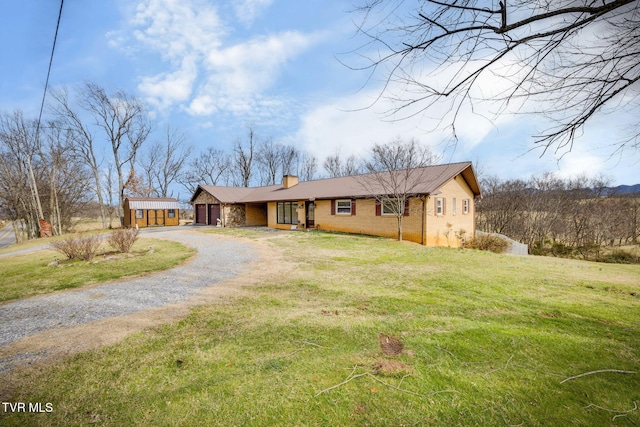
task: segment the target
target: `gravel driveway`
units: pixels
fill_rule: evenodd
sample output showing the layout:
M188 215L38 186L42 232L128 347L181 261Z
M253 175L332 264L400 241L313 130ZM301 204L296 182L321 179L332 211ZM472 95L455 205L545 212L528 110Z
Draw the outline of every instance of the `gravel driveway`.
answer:
M85 289L72 290L22 299L0 305L0 347L4 346L32 334L48 330L79 325L105 318L119 316L186 300L197 291L238 275L251 262L258 259L258 253L254 248L240 241L200 233L182 227L170 229L157 229L144 233L143 236L161 238L180 242L196 249L198 253L187 263L178 267L139 278L108 283ZM4 361L0 360L0 372L5 368Z

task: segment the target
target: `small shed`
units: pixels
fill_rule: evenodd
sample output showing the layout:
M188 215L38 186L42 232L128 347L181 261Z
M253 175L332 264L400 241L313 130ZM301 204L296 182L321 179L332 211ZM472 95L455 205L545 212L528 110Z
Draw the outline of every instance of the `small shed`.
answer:
M138 226L139 228L157 226L175 226L179 225L179 208L178 201L173 198L132 197L127 197L124 202L123 211L124 209L124 226L130 228Z

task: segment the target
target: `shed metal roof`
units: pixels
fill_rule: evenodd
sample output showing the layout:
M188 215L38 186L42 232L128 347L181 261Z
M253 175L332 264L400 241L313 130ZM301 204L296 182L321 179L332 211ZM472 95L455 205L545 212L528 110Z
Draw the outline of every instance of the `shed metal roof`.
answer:
M179 209L179 205L177 200L173 198L156 198L134 197L128 197L127 199L129 202L129 208L132 209Z

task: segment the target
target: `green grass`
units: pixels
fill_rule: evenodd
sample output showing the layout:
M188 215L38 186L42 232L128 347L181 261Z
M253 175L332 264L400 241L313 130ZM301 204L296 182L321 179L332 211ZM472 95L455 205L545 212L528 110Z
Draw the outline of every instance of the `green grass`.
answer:
M318 233L296 233L269 241L275 251L285 252L281 259L298 264L296 269L267 279L220 303L196 308L186 319L132 336L117 345L71 357L46 369L25 374L12 402L52 402L53 414L3 414L0 423L8 425L193 425L319 426L484 425L565 426L640 425L640 376L640 266L607 265L544 257L519 257L464 250L425 247L382 239ZM405 349L399 357L383 355L377 340L381 332L401 339ZM376 372L375 365L396 360L404 368L384 374ZM607 369L638 372L634 374L604 372L560 382L573 375Z
M93 261L64 260L60 262L61 267L48 266L55 258L64 259L63 255L52 249L44 249L36 252L4 258L0 259L0 302L31 296L113 280L128 276L133 276L171 268L182 263L193 255L195 251L179 243L156 239L139 239L132 249L131 256L102 262L103 257L99 254ZM148 247L153 247L154 251L149 254Z

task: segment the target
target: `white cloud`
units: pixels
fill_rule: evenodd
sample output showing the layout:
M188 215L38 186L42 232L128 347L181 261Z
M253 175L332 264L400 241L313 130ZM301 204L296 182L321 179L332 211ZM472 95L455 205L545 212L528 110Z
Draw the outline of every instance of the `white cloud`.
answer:
M173 72L167 72L161 73L155 76L143 77L138 87L140 91L146 95L149 101L157 108L163 109L175 103L179 103L187 101L190 97L197 74L196 64L192 58L184 57L180 68Z
M235 11L238 19L241 22L246 26L250 26L256 18L257 15L263 10L270 6L273 0L244 0L240 1L236 0L234 4Z
M121 33L111 32L110 42L129 52L134 49L145 55L158 55L167 70L155 74L139 76L138 89L150 104L160 109L178 107L192 115L203 116L223 112L248 116L266 114L261 109L284 103L269 101L269 91L277 81L285 64L310 47L318 37L294 31L284 31L279 33L254 36L231 45L226 44L233 29L232 25L224 21L218 7L206 0L144 0L139 3L130 22L132 28L127 39ZM259 12L270 5L271 0L247 0L240 3L233 3L234 11L253 21ZM138 45L134 47L127 46L127 40Z
M443 147L441 143L445 136L440 132L430 132L424 128L425 122L417 117L405 120L387 121L381 119L381 113L389 105L383 100L371 108L361 108L371 103L376 91L363 92L354 96L330 100L325 104L317 106L302 116L300 127L296 133L288 138L290 143L302 144L303 148L314 155L322 162L327 156L339 151L345 158L351 155L359 157L366 155L367 150L375 143L386 143L398 137L404 139L416 138L429 147L435 152L439 152Z

